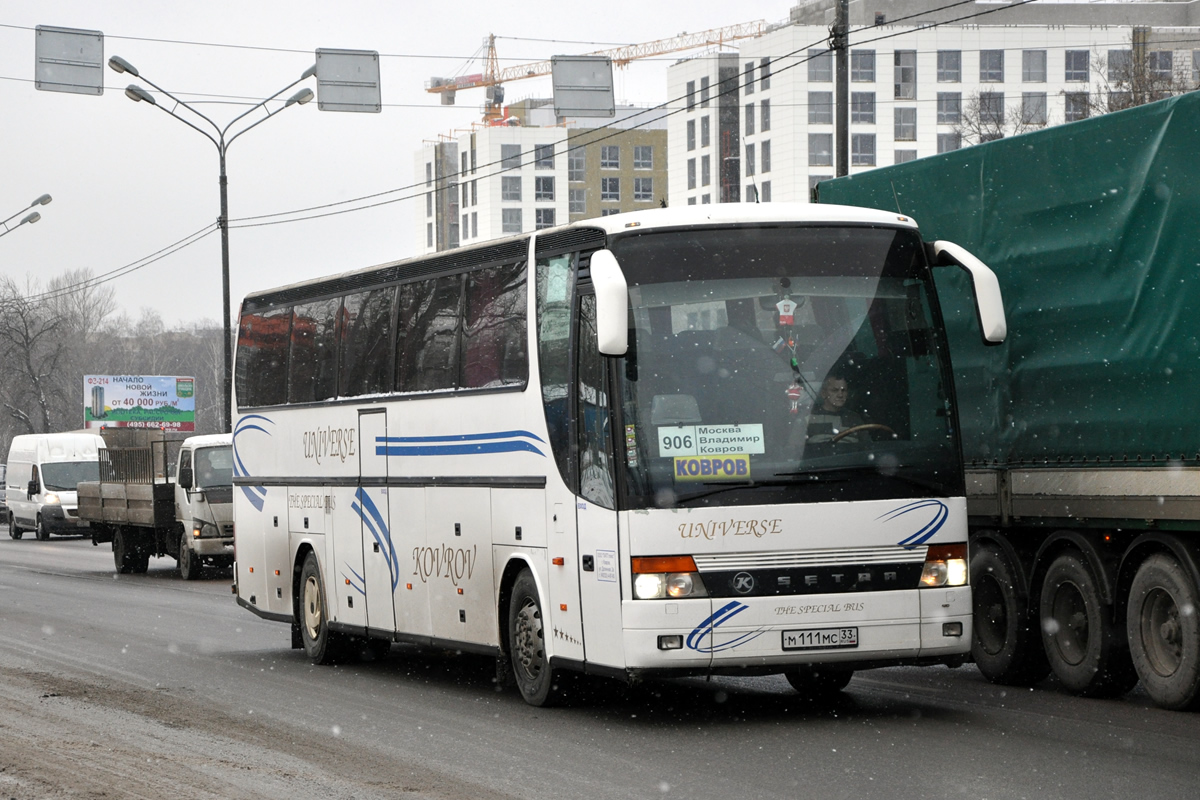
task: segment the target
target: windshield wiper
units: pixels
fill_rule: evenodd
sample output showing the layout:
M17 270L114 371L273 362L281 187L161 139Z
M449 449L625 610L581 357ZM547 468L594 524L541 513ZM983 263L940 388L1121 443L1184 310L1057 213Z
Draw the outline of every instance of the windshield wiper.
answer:
M721 481L700 482L700 485L717 487L711 489L677 497L677 502L683 502L705 498L737 489L771 488L785 486L798 486L810 483L820 482L824 483L849 481L850 477L819 476L813 475L809 480L796 480L793 476L785 480L768 479L733 482ZM805 473L795 473L795 475L802 475Z
M905 471L905 465L890 466L888 472L881 471L878 467L872 466L861 465L857 466L832 467L783 473L777 473L775 477L798 477L807 478L814 481L849 480L853 473L868 473L874 476L898 481L939 494L944 494L945 487L932 481L924 480L913 476ZM831 477L839 474L843 476L839 478Z

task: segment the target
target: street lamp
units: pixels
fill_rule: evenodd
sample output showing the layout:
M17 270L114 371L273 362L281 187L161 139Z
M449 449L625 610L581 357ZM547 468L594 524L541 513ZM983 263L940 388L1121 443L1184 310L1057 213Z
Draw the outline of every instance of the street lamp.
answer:
M41 205L45 205L51 202L52 198L49 194L43 194L37 198L27 207L20 210L0 223L5 230L0 231L0 238L23 224L33 224L40 220L41 216L40 212L34 211L29 213L17 223L11 227L7 224L28 209Z
M290 106L306 104L314 98L314 92L308 88L300 90L287 99L282 107L272 111L266 105L299 83L316 74L316 65L305 70L299 78L234 118L222 128L195 108L146 78L129 62L116 55L109 57L108 64L114 71L140 78L176 104L172 109L159 104L153 95L136 84L130 84L125 90L125 95L135 102L145 102L158 108L202 134L216 146L219 158L220 215L217 222L221 232L223 299L224 363L222 420L225 432L231 432L232 378L233 373L231 315L226 157L229 146L240 136ZM265 110L265 116L247 125L226 139L233 126L257 109ZM212 133L175 113L175 109L181 106L207 122L212 129Z

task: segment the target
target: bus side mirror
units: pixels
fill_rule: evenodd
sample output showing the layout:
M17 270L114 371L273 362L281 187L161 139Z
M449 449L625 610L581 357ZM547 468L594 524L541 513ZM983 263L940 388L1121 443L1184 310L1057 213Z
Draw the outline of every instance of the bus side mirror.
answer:
M628 349L628 289L625 277L614 255L609 250L600 250L592 254L590 261L590 273L595 292L597 311L597 336L599 353L608 356L624 356Z
M937 266L958 266L968 273L972 282L978 320L984 344L993 345L1004 343L1007 333L1007 325L999 282L994 272L985 264L961 246L948 241L940 240L932 243L933 263Z

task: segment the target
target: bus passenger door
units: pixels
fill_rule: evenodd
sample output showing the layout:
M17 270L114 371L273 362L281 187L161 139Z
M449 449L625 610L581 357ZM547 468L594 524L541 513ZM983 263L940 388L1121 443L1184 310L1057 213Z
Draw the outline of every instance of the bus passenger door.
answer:
M388 457L386 453L387 417L385 408L358 411L358 440L359 481L350 503L351 515L342 518L357 522L360 537L363 568L362 579L367 627L392 634L395 630L393 597L399 577L396 550L390 527L390 499L388 485Z
M579 561L580 603L582 611L585 659L591 663L624 667L623 650L618 535L613 457L613 441L606 359L598 351L596 328L596 307L594 294L579 297L574 403L574 434L577 441L579 489L576 510Z

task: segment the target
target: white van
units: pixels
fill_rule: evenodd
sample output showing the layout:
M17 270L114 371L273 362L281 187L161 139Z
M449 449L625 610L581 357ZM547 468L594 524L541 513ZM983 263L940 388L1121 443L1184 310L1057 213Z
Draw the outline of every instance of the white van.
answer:
M99 449L105 447L102 438L95 432L78 431L65 433L19 435L13 438L8 456L5 488L10 536L19 540L25 531L36 531L38 539L45 540L52 534L86 534L89 528L78 520L76 486L81 481L93 481L99 478Z

